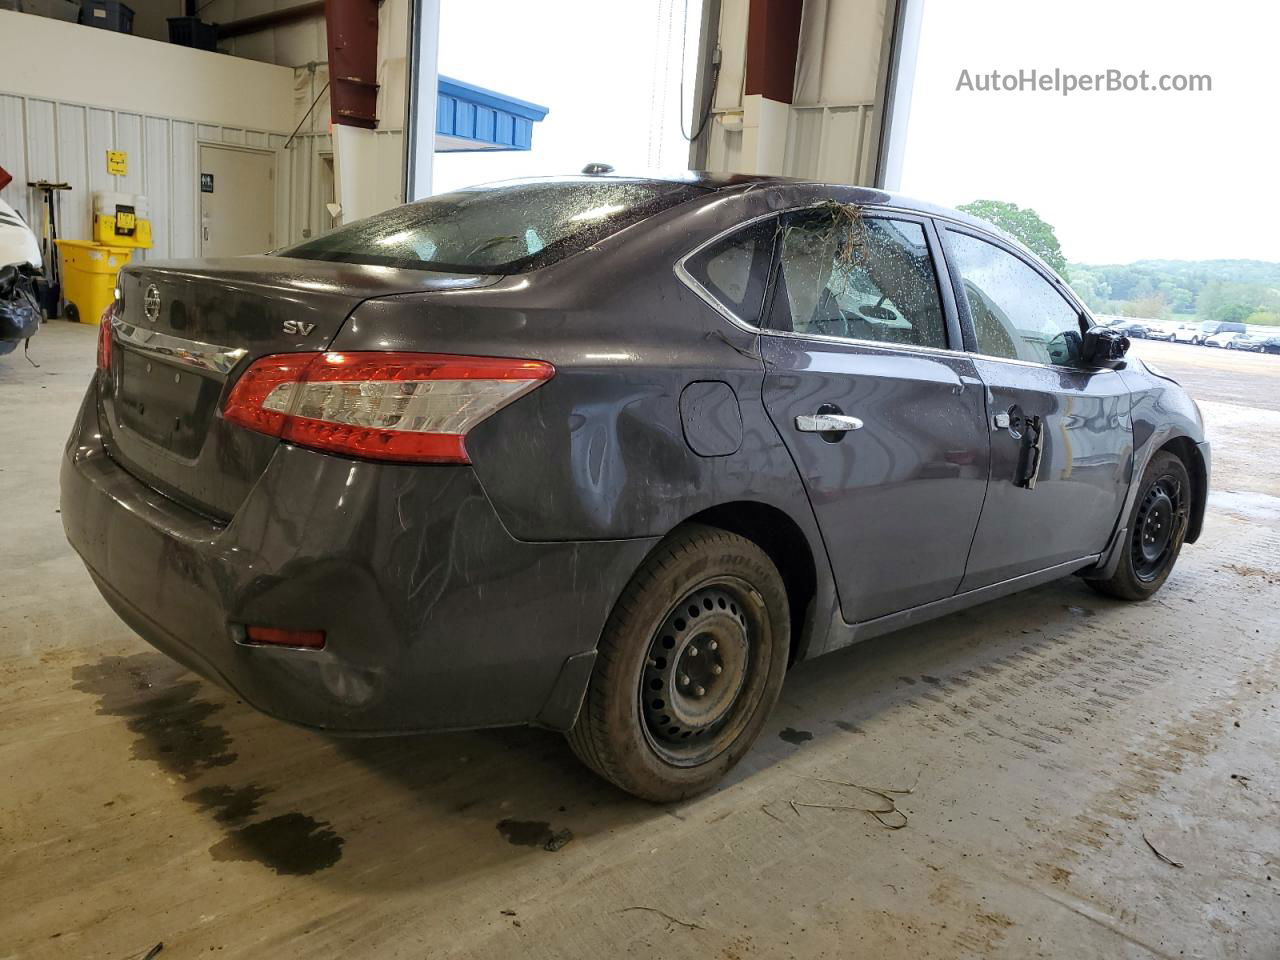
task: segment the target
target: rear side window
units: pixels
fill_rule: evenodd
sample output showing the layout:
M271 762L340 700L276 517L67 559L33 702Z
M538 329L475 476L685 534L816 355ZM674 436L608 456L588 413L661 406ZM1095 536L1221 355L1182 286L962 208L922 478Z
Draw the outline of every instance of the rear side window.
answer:
M938 348L947 347L944 317L934 268L923 226L912 221L866 216L843 207L824 207L786 214L782 221L778 272L771 304L770 326L783 331Z
M559 261L647 217L705 193L709 188L686 182L639 179L586 177L551 180L515 181L470 188L408 204L338 228L322 236L276 252L281 256L450 272L504 274L521 273Z
M973 321L978 353L988 356L1059 365L1070 365L1080 361L1082 345L1081 315L1042 275L1023 260L992 243L956 231L948 231L948 246L962 281Z
M700 285L736 317L749 324L756 325L761 311L778 223L776 217L770 217L719 240L700 250L685 263L685 269Z

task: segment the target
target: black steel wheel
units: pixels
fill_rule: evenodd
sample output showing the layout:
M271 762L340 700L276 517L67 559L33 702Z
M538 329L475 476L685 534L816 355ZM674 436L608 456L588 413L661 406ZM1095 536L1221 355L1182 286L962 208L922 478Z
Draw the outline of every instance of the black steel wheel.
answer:
M1166 570L1180 543L1180 535L1184 534L1188 516L1185 485L1180 477L1169 471L1156 478L1144 491L1136 516L1135 528L1131 536L1132 560L1136 577L1144 582L1150 582Z
M1127 544L1114 572L1108 579L1087 581L1096 589L1108 595L1130 600L1145 600L1159 590L1173 569L1187 531L1190 514L1192 487L1189 473L1181 459L1166 450L1154 455L1143 475L1127 527Z
M569 741L576 754L597 773L635 795L662 803L682 799L712 787L751 747L778 696L788 659L790 616L785 584L768 555L753 541L721 529L689 524L672 533L643 563L619 599L602 636L592 677Z
M741 696L760 669L760 645L751 641L760 634L762 612L753 600L750 584L729 576L692 590L677 602L652 639L641 680L644 729L649 744L665 761L678 766L697 765L718 754L734 739L749 711L750 696Z

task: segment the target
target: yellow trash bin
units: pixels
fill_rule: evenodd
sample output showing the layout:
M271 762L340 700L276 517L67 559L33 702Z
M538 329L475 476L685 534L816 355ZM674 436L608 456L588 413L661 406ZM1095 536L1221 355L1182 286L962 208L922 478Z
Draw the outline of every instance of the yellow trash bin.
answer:
M133 251L128 248L96 243L63 239L56 239L62 258L62 294L68 305L67 318L90 324L98 324L103 313L114 300L114 290L118 271L129 262Z

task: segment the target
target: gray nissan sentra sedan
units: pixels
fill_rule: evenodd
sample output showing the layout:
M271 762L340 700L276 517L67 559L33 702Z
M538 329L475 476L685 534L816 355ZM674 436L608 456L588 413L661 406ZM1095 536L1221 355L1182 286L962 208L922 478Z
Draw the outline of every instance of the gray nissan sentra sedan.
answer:
M566 732L576 753L602 776L643 798L671 801L708 788L750 749L793 662L1073 573L1110 596L1142 601L1163 585L1183 545L1200 534L1211 462L1197 406L1173 380L1125 354L1127 340L1098 326L1064 283L1026 249L978 220L874 190L779 179L693 175L673 179L585 176L501 183L434 197L341 228L270 256L129 266L61 469L62 515L68 537L112 608L148 642L271 715L323 730L363 735L529 723Z

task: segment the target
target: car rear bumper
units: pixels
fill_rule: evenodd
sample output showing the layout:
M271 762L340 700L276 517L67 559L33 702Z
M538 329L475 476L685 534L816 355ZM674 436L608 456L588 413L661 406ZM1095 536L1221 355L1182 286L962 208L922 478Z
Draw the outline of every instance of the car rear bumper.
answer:
M61 475L61 513L66 533L110 606L149 643L205 677L230 688L251 705L284 720L336 732L372 734L531 723L565 730L577 714L601 629L618 594L655 540L527 543L507 534L470 467L375 464L336 457L282 444L232 521L224 525L195 514L143 484L113 461L101 443L92 386L65 452ZM245 625L326 631L326 646L319 651L246 644Z

